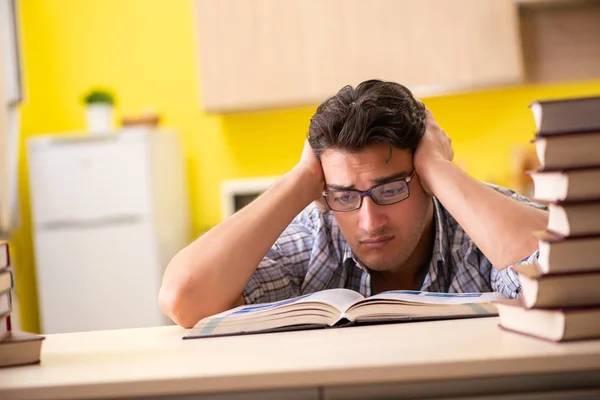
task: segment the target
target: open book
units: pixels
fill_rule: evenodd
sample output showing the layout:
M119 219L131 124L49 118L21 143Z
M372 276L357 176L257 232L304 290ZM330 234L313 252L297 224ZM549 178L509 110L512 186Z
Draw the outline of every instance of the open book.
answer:
M401 290L384 292L365 299L360 293L347 289L331 289L273 303L240 306L228 311L202 319L183 338L191 338L233 335L344 326L374 323L493 316L497 315L496 307L490 302L502 298L501 294L495 292L485 293L439 293Z

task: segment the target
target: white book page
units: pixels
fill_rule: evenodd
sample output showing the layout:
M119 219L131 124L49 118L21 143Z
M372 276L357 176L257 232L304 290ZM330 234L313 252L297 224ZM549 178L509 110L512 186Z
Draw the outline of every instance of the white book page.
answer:
M316 301L326 303L331 305L342 312L356 302L365 299L360 293L347 289L330 289L323 291L314 293L300 300L299 302L309 302Z
M537 103L533 103L530 108L532 112L534 119L537 131L539 131L541 127L542 115L542 108L541 104Z
M360 293L347 289L331 289L318 292L276 302L259 304L244 305L212 316L207 318L217 318L241 316L250 314L268 312L276 308L293 304L300 304L314 302L329 304L335 308L341 313L354 303L365 298Z
M487 303L502 298L501 294L496 292L476 293L441 293L433 292L411 291L397 290L399 291L390 291L382 293L369 297L368 300L393 300L414 303L437 304L457 304L480 303Z

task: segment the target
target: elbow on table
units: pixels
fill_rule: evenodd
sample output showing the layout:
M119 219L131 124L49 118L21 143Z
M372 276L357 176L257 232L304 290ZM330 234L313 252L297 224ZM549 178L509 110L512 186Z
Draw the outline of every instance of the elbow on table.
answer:
M185 294L185 290L163 283L159 291L158 302L161 311L170 318L178 325L185 328L192 328L196 323L202 319L241 305L245 304L241 294L235 304L229 304L225 306L211 301L206 301L190 299L190 296Z
M190 280L183 272L189 270L189 265L184 264L188 262L185 251L180 251L171 261L167 267L163 277L162 284L159 290L158 297L158 305L162 312L180 326L187 328L192 328L200 318L198 314L202 301L196 302L191 299Z
M244 304L243 297L239 294L229 293L218 283L218 279L212 274L210 269L196 263L190 265L190 258L183 250L173 258L167 267L158 296L158 304L161 311L179 325L186 328L191 328L200 320L204 318ZM193 276L187 271L195 271Z
M198 320L191 314L183 301L181 291L171 285L163 283L159 291L158 298L158 304L162 312L178 325L185 328L192 328Z
M204 287L193 286L187 279L165 278L158 293L158 304L161 311L178 325L185 328L191 328L199 321L204 318L221 312L231 308L228 303L223 304L210 286Z

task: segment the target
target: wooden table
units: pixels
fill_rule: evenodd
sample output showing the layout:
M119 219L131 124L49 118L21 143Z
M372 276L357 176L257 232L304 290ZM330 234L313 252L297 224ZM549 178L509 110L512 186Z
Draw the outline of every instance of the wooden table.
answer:
M48 335L43 344L41 365L0 369L0 399L23 399L137 397L187 395L186 399L221 394L217 399L258 398L314 399L333 398L375 398L379 396L444 397L490 394L536 392L564 390L560 398L590 394L600 395L600 340L556 344L504 331L497 327L498 319L492 318L412 323L190 340L181 340L185 330L174 326L154 328ZM539 398L552 398L550 393L541 393Z

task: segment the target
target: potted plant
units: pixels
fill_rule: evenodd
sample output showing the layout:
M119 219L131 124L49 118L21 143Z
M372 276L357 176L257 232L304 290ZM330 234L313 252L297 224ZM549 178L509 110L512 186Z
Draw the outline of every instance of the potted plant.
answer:
M97 134L105 134L113 131L113 110L115 102L114 96L106 90L94 89L89 92L84 98L84 102L86 105L86 115L87 127L90 133Z

